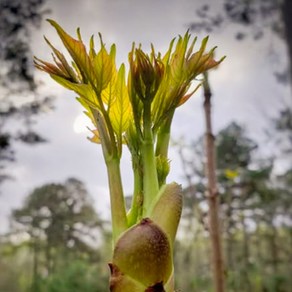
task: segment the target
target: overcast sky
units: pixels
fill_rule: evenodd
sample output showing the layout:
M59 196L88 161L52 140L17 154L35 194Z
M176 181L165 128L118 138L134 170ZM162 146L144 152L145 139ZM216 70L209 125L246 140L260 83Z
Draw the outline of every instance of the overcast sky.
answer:
M39 117L36 129L48 139L50 143L34 146L16 145L17 162L8 167L15 180L4 183L0 197L0 233L7 228L7 217L11 210L21 205L26 195L36 187L49 182L63 182L69 177L75 177L83 181L94 199L97 210L103 216L109 215L109 204L106 171L99 146L87 141L86 123L83 122L81 106L75 101L73 92L68 92L50 80L46 74L38 71L37 78L45 82L44 91L49 90L50 94L56 97L55 110ZM227 54L226 60L218 68L211 73L210 79L214 97L213 118L215 132L234 120L246 126L251 136L256 139L263 140L263 130L267 125L267 117L273 117L281 105L281 101L290 99L289 87L277 84L272 72L283 69L287 61L285 44L278 41L278 37L268 32L263 40L255 42L250 38L241 42L234 40L234 34L239 28L235 26L227 26L223 29L210 34L209 48L218 46L216 53L218 58ZM101 32L108 49L113 41L117 46L117 63L125 62L133 41L141 43L145 49L149 49L149 44L153 43L157 51L165 52L172 38L185 33L190 22L196 19L196 10L200 1L182 0L178 1L170 0L125 0L121 1L115 0L49 0L47 6L52 12L46 16L57 21L67 32L74 34L77 27L80 27L84 41L92 35ZM177 111L173 126L173 139L184 137L188 141L198 138L203 132L202 92L199 92L185 105ZM60 49L64 51L52 27L44 21L40 30L34 31L32 43L34 54L43 59L51 60L50 51L43 39L44 34ZM125 192L130 193L132 189L132 181L129 154L125 151L122 163ZM175 180L184 185L179 160L176 156L175 151L171 149L172 170L169 177L169 181ZM200 40L206 35L198 35Z

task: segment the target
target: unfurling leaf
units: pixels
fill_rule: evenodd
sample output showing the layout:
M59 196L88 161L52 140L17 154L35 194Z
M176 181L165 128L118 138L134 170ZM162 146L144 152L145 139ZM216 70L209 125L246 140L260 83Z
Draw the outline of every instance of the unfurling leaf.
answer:
M92 132L93 136L91 138L87 138L92 142L98 144L102 143L101 142L100 137L98 130L92 130L88 129Z
M100 105L97 99L96 93L95 92L90 85L81 83L73 83L59 76L55 75L51 75L52 78L57 82L66 88L75 91L80 97L80 98L84 100L89 106L93 108L100 109Z
M131 112L131 107L127 88L125 78L125 68L122 64L119 70L114 88L114 99L111 105L109 112L109 116L114 130L118 137L121 137L123 133L127 130L132 117Z
M73 69L68 63L64 55L53 46L45 36L45 40L49 46L50 46L54 53L53 55L54 59L55 62L62 71L63 72L68 76L69 80L70 80L76 83L79 82L78 77L74 70ZM54 56L55 54L55 58Z
M156 165L158 178L159 186L162 186L165 182L170 170L170 162L166 157L159 155L160 156L156 156Z
M93 68L96 82L95 84L97 92L101 94L102 90L106 88L111 80L115 68L114 57L116 56L111 56L106 50L101 40L101 48L97 55L93 58Z
M68 51L78 68L81 73L84 82L86 83L88 80L94 83L95 79L91 62L90 61L89 55L87 54L85 46L82 41L73 38L62 29L60 25L59 25L54 21L49 19L48 22L55 28L61 39L64 45Z

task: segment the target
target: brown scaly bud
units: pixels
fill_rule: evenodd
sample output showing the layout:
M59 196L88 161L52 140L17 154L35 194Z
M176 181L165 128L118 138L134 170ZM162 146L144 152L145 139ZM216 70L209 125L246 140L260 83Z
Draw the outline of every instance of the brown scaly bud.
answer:
M122 235L118 241L114 249L113 262L111 265L111 291L121 291L117 289L121 282L127 282L127 285L133 285L133 287L145 287L145 290L136 290L141 292L148 291L164 291L163 285L168 282L172 274L172 255L170 243L168 238L164 231L148 218L143 218L141 222L135 225L124 233ZM124 290L123 292L128 292Z

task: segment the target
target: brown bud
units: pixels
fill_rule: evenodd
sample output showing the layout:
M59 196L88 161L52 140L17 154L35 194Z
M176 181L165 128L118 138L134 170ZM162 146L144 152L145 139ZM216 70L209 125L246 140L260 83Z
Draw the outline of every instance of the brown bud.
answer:
M156 288L160 285L164 285L170 277L172 272L172 257L170 244L167 236L164 231L148 218L145 218L139 223L135 225L124 233L120 238L115 246L113 258L113 263L119 270L123 274L140 283L146 287L151 287ZM148 290L151 291L157 291L155 290ZM162 290L156 290L159 291L164 291Z

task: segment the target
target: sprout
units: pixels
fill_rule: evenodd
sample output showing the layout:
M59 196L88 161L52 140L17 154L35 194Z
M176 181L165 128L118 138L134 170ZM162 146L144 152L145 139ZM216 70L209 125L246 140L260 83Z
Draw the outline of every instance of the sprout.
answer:
M198 51L193 51L197 38L190 43L191 36L188 31L183 37L172 40L167 51L164 55L155 52L153 44L150 55L143 51L141 47L136 48L134 44L129 55L129 71L127 79L124 64L117 68L115 60L116 48L113 44L108 52L100 36L100 49L96 52L93 36L90 40L88 53L78 28L76 39L67 34L54 20L47 20L55 29L72 59L68 60L46 38L45 40L52 50L54 63L50 63L35 57L34 63L37 68L48 73L55 81L78 95L77 99L84 108L94 127L91 131L93 135L90 141L101 144L107 170L110 193L113 239L113 259L110 265L111 272L110 289L117 292L174 291L173 261L172 256L174 242L182 210L182 189L177 183L166 184L166 179L170 169L168 153L171 125L175 110L189 99L200 85L190 92L193 82L198 75L220 64L224 58L214 61L214 48L205 53L208 37L203 40ZM126 144L131 152L134 178L134 187L131 208L126 214L121 176L120 161L122 154L122 144Z

